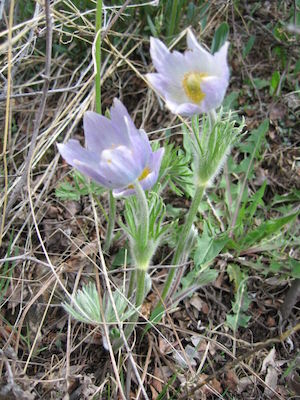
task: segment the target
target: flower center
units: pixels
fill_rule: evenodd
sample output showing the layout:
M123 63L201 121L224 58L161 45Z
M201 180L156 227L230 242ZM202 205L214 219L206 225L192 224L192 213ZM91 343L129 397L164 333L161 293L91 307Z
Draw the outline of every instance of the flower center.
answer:
M195 103L199 103L204 99L206 95L202 90L200 84L201 84L203 80L207 75L206 73L192 72L185 74L182 82L184 90L188 98L194 102Z
M146 178L151 172L149 168L147 167L145 167L145 168L141 174L138 179L140 181Z
M151 170L147 167L145 167L141 174L138 178L138 181L141 181L147 177L151 172ZM128 189L134 189L134 185L132 184L131 183L128 187Z

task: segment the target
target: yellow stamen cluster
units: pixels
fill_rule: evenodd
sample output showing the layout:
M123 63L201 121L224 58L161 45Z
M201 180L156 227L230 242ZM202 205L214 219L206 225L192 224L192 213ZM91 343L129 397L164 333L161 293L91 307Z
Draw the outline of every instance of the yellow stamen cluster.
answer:
M186 74L185 74L182 82L184 90L188 98L194 102L195 103L199 103L204 99L206 95L202 90L200 85L203 80L207 75L208 74L196 72L191 72Z
M151 172L149 168L147 167L145 167L145 168L142 172L138 179L140 181L141 181L147 177ZM133 186L132 184L128 186L128 189L134 189L134 184Z

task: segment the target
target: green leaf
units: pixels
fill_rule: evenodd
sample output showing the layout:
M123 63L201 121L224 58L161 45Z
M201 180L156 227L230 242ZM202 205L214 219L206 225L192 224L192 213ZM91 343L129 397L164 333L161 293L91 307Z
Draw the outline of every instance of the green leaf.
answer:
M226 318L226 322L229 327L235 332L238 328L238 327L242 327L246 328L251 317L243 313L238 313L240 314L227 315Z
M237 291L235 296L235 300L232 305L232 309L233 315L227 315L226 321L230 328L235 331L240 327L246 327L251 317L246 315L245 313L248 309L251 302L251 300L247 292L247 281L245 277L240 283Z
M300 200L300 190L295 189L290 193L281 195L277 194L274 195L271 205L272 207L277 204L284 203L288 203L299 202Z
M232 91L227 95L223 101L223 102L222 106L225 111L229 111L231 109L236 109L238 105L238 101L239 93L238 91Z
M295 219L300 212L296 212L286 216L273 220L263 223L255 229L247 234L242 242L241 248L245 249L250 247L256 243L257 243L269 236L277 232L284 226Z
M199 265L198 267L189 272L185 277L181 279L182 289L177 293L177 297L178 296L187 289L191 287L200 286L198 287L204 286L210 283L215 281L218 275L218 273L216 270L208 268L201 268Z
M227 271L230 281L233 281L234 283L235 288L235 292L237 292L240 285L242 281L245 277L239 266L235 264L229 264L227 267Z
M219 50L226 41L229 33L229 27L227 23L225 22L223 22L217 29L215 32L214 37L212 43L211 49L211 53L213 54Z
M208 263L214 259L222 250L228 241L228 236L225 235L221 237L213 237L215 238L205 237L199 238L196 250L194 257L194 261L196 265L202 265Z
M262 185L256 193L250 198L249 203L251 203L249 207L247 208L246 213L248 221L250 220L248 219L252 219L259 205L263 206L264 204L263 200L262 199L264 195L267 184L267 180L265 180Z
M266 79L254 78L253 81L254 84L257 89L260 90L264 88L269 86L270 84L271 83L267 80Z
M158 37L158 34L155 26L149 14L147 14L147 19L148 25L150 29L151 33L154 37Z
M64 201L70 200L79 201L81 196L85 196L91 193L97 196L103 193L107 189L105 189L94 182L89 180L82 174L75 170L74 170L71 175L73 181L71 182L66 179L57 187L55 193L57 197Z
M273 95L275 94L277 89L280 82L280 75L279 71L275 71L272 75L270 83L270 94Z
M291 273L294 278L300 278L300 262L299 260L291 259L290 258L289 262L291 270Z
M242 53L243 57L244 58L249 54L254 44L255 40L255 35L251 35L244 48Z
M81 193L70 183L66 181L62 183L56 188L55 193L56 197L61 199L63 201L73 200L74 201L79 201Z

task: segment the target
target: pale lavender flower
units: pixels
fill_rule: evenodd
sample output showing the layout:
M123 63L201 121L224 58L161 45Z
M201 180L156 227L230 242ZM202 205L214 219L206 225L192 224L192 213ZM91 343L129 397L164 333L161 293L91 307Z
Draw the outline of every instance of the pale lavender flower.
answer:
M157 179L164 150L163 148L153 152L151 148L149 140L145 132L136 128L125 107L118 99L114 99L114 103L110 110L111 120L94 112L89 111L84 114L84 131L86 148L83 148L77 140L70 140L65 144L58 144L58 150L67 163L74 167L80 172L89 177L99 184L113 190L114 197L125 196L135 193L133 183L138 180L144 190L150 189L153 186Z
M176 51L170 52L166 46L158 39L154 38L150 38L150 51L153 63L158 73L150 73L146 75L148 80L161 96L165 98L167 107L174 113L185 116L189 116L210 111L220 106L223 100L229 81L229 70L227 59L228 41L223 45L220 50L213 55L203 48L197 41L193 33L188 29L187 36L187 40L188 50L183 54Z

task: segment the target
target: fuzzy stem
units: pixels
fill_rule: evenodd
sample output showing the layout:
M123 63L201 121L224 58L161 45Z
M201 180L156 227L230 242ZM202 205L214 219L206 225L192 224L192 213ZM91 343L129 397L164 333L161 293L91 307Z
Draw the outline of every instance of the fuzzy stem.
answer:
M96 68L95 87L96 101L95 99L96 105L96 112L100 114L101 114L102 110L101 105L101 54L101 38L102 16L102 0L97 0L96 19L96 37L95 52Z
M139 309L142 304L144 300L145 292L145 280L146 270L137 267L137 271L133 271L131 272L135 274L132 276L136 276L136 283L137 289L136 293L135 308ZM128 340L134 330L139 317L139 311L136 311L131 317L128 322L130 323L125 327L124 332L126 339L127 340ZM113 348L115 353L116 352L123 346L123 342L121 338L120 338L113 343Z
M143 269L139 269L137 270L136 279L137 286L136 299L136 308L139 308L142 304L144 299L145 291L145 277L146 271Z
M134 290L135 284L135 279L136 271L135 269L131 271L130 270L130 275L128 289L127 294L127 298L129 301L131 297Z
M145 193L138 180L134 183L137 198L139 202L139 210L138 221L141 237L143 241L143 245L146 246L148 242L149 226L149 212L147 199Z
M116 201L113 195L111 189L109 192L109 215L108 224L105 242L104 247L104 251L108 251L110 247L111 243L113 230L115 225L116 211Z
M172 265L176 265L180 262L182 254L183 254L186 246L188 237L194 220L198 211L199 206L203 196L205 190L205 186L198 186L196 189L189 211L187 215L186 221L183 227L172 261ZM156 308L161 307L162 305L162 301L166 299L170 291L174 278L176 272L176 268L171 268L168 275L167 279L165 283L163 291L161 295L161 299L159 303Z

